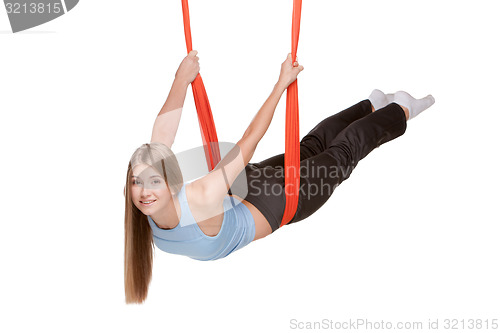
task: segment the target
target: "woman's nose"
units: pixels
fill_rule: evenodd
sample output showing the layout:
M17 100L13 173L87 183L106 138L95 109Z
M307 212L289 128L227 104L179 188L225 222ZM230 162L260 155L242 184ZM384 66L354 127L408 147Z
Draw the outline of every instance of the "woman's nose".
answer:
M143 186L141 190L141 196L143 197L147 197L151 191L151 189L146 186Z

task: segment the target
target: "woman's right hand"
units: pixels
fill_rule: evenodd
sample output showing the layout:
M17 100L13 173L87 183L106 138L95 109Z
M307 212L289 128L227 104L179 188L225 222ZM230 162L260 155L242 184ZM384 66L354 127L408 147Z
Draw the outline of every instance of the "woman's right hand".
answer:
M180 65L175 75L175 78L189 85L197 76L199 72L200 68L199 61L199 57L196 56L198 52L196 50L192 50L183 60Z
M295 62L292 66L292 62L291 53L289 53L286 60L282 63L281 68L280 76L278 82L283 85L285 89L293 82L296 80L298 73L300 73L304 68L301 64L299 67L298 62Z

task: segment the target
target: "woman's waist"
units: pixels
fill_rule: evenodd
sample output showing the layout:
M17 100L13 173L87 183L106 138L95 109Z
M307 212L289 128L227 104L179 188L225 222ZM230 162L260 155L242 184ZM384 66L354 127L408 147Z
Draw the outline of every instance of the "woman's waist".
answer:
M254 205L248 201L238 196L238 195L233 194L229 195L237 199L248 208L253 218L255 225L255 236L253 240L256 240L264 237L271 233L271 227L269 222L260 210Z

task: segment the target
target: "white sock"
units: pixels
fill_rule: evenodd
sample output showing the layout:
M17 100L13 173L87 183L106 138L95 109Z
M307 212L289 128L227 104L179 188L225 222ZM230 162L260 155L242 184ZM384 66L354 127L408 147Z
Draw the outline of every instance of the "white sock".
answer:
M391 94L386 94L385 93L388 104L389 104L394 102L394 98L395 94L393 93Z
M421 99L416 99L406 92L402 91L399 91L394 94L394 102L398 104L406 107L409 111L409 120L416 117L420 113L434 104L435 100L433 96L429 95Z
M377 110L384 107L389 104L387 100L386 95L381 91L377 89L374 89L370 95L368 99L369 99L375 110Z

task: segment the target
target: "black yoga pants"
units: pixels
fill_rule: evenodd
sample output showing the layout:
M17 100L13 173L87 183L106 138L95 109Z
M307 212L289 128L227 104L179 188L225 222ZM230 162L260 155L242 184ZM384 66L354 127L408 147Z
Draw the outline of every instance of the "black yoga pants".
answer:
M356 164L375 148L404 134L407 126L406 119L403 109L398 105L393 103L372 113L370 100L364 100L350 107L323 120L306 135L302 139L300 143L300 186L297 210L293 218L287 225L305 219L318 210L329 198L335 188L348 178ZM280 154L257 163L248 163L245 169L248 188L248 194L243 198L252 204L266 217L274 233L279 227L284 213L286 203L284 177L284 154Z

